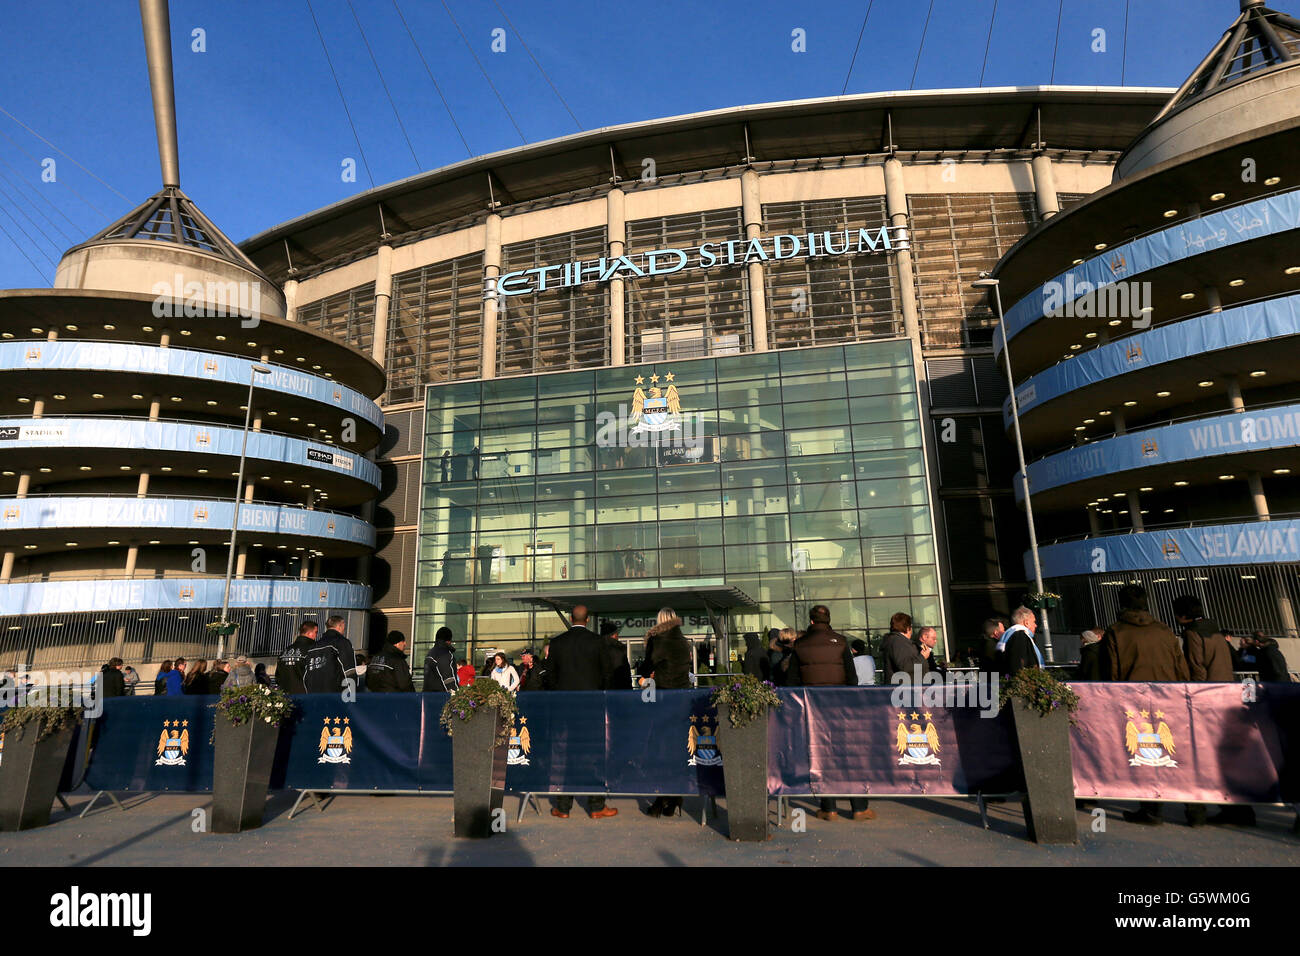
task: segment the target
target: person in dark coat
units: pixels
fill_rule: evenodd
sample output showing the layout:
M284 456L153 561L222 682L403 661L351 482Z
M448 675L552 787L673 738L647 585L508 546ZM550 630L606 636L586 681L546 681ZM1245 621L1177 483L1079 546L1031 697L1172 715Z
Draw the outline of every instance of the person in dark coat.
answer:
M777 685L786 685L790 658L794 644L799 636L793 627L780 628L770 631L769 651L770 679Z
M256 684L269 687L274 687L276 686L272 680L265 663L263 662L257 662L254 666L254 679Z
M1012 615L1012 626L1004 631L998 642L996 654L999 672L1003 678L1008 678L1023 669L1041 669L1045 663L1034 639L1037 627L1036 616L1032 610L1022 606L1015 609Z
M616 622L607 620L602 622L600 632L610 658L611 673L609 680L609 690L631 689L631 667L625 646L618 636L619 629Z
M689 642L682 632L682 621L672 608L665 607L658 612L656 623L647 633L647 648L648 668L656 690L668 690L689 689L691 652ZM680 811L682 798L678 796L663 796L655 799L643 812L652 817L669 816Z
M1256 631L1249 637L1244 639L1254 651L1260 682L1278 682L1289 683L1291 680L1286 660L1280 649L1276 639L1266 636L1262 631Z
M810 609L810 624L804 634L794 644L787 672L787 684L793 686L857 686L857 673L848 639L831 628L829 608L819 604ZM869 820L875 817L866 798L850 797L853 820ZM829 821L837 819L835 799L822 798L817 815L819 819Z
M286 694L302 694L307 693L303 678L308 651L314 646L319 631L319 627L316 621L308 619L301 623L297 638L278 658L276 673L277 684Z
M207 695L219 695L224 685L230 670L230 663L223 659L216 659L209 669L207 676Z
M770 680L771 666L767 651L763 648L758 632L749 632L744 635L746 646L742 667L743 673L764 680Z
M452 629L443 626L436 632L434 644L427 653L423 667L424 678L422 688L423 692L445 692L454 693L460 685L455 660L455 652Z
M1101 634L1095 630L1085 630L1080 637L1080 661L1077 679L1085 681L1103 681Z
M517 669L520 682L518 692L542 690L542 679L545 669L540 664L532 648L526 648L521 653L520 665ZM629 668L628 679L630 683L630 670Z
M986 619L982 628L982 636L979 665L981 670L989 674L999 672L998 663L997 646L1007 626L1007 621L998 615Z
M891 616L891 631L884 640L881 647L884 683L888 685L897 684L911 684L925 673L929 653L912 640L912 617L904 612L897 612ZM895 674L903 674L902 678L895 680Z
M603 690L608 688L612 670L610 657L600 636L588 628L589 613L585 605L576 605L571 612L571 628L550 640L547 672L544 676L544 686L549 691ZM589 816L596 819L615 816L617 809L606 807L604 796L588 797ZM559 795L550 813L555 817L567 819L573 803L572 795Z
M1234 679L1231 649L1218 623L1204 616L1202 603L1195 595L1182 595L1174 599L1173 606L1174 617L1180 629L1183 651L1187 661L1190 680L1197 682L1230 682Z
M182 688L184 695L204 695L208 694L207 669L207 661L203 659L198 659L190 666L185 676Z
M126 689L125 678L122 672L123 660L118 657L113 657L102 667L99 682L100 698L118 697L126 695Z
M304 667L303 680L308 693L339 693L349 686L356 690L356 654L351 642L345 637L346 619L338 614L327 618L325 632L319 636L307 653Z
M415 691L407 659L407 637L399 631L391 631L385 646L369 660L366 678L367 690L374 692L395 692L408 693Z
M937 656L937 629L931 626L921 627L917 637L916 644L919 652L926 652L924 674L936 673L941 682L945 682L947 677L947 667Z

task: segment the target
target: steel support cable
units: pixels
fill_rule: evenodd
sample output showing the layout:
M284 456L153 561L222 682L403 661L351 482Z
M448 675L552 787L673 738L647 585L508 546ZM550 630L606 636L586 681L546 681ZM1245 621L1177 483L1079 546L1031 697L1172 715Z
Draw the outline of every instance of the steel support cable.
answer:
M131 201L127 196L105 181L64 151L6 110L0 107L0 112L71 162L85 173L125 201Z
M479 69L512 123L522 142L527 143L526 138L496 87L492 82L486 70L474 51L466 36L456 20L445 0L441 0L441 4L452 22Z
M0 223L0 231L28 262L37 273L43 278L53 284L52 280L43 271L27 254L20 244L16 242L13 237L4 226Z
M580 131L584 129L580 122L541 65L528 46L521 33L514 25L496 0L491 0L494 6L517 37L532 61L566 110Z
M984 55L980 76L979 85L982 87L984 79L988 56L991 46L991 39L995 23L997 8L997 0L994 0Z
M866 13L862 22L856 44L841 92L841 96L846 93L851 74L854 67L861 43L874 1L870 0Z
M16 211L20 213L55 251L61 253L62 249L59 243L51 238L32 218L23 208L16 203L6 190L0 188L0 196L12 203ZM32 244L52 266L57 266L56 262L46 253L44 249L6 209L7 214L17 227ZM0 209L6 208L0 204Z
M78 228L49 199L23 181L20 173L10 164L0 158L0 164L14 173L14 179L0 171L0 175L7 181L14 184L15 189L21 196L22 192L20 187L26 185L31 192L57 212L75 229ZM69 243L77 242L70 236L52 219L42 211L40 206L27 197L27 202L41 215L43 219Z
M306 0L307 5L332 76L350 126L372 189L375 185L354 121L346 101L337 73L334 68L320 27L310 0Z
M56 179L56 181L64 185L73 195L95 211L97 215L105 219L111 218L104 211L79 193L64 180ZM18 143L2 130L0 130L0 135L2 135L13 145L39 166L41 165L41 160Z
M458 135L466 149L468 154L471 158L474 154L463 133L440 86L433 74L411 29L398 4L397 0L393 0L393 4L414 47Z
M1051 72L1049 80L1049 84L1054 83L1055 68L1057 60L1057 53L1059 48L1060 30L1064 0L1060 0L1058 7L1058 16L1054 46Z
M1129 0L1125 0L1125 14L1121 61L1121 86L1125 84L1126 68L1126 58L1130 3Z
M419 172L423 168L420 162L385 79L379 64L358 17L352 0L347 0L349 8L356 23L364 44L377 73L387 98Z
M926 36L928 32L928 25L930 21L933 10L934 0L930 0L930 2L920 42L909 89L913 89L923 50Z

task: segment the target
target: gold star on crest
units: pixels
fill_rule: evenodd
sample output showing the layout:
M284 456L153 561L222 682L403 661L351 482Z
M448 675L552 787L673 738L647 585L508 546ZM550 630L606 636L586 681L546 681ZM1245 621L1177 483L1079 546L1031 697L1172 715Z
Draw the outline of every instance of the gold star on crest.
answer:
M918 719L918 715L919 716L916 712L912 712L910 715L910 719L914 720Z
M926 712L923 716L926 721L928 722L932 721L932 713Z
M674 379L674 373L667 373L664 379L668 382L672 382Z
M1163 711L1157 710L1154 715L1156 720L1163 719L1165 715Z
M635 384L639 386L644 384L644 377L639 375L635 379Z
M659 378L657 373L651 376L650 380L652 384L658 382Z
M1149 712L1145 710L1140 711L1140 713L1143 718L1145 718L1149 717Z
M1126 710L1125 713L1126 718L1131 719L1135 718L1136 714L1131 710Z

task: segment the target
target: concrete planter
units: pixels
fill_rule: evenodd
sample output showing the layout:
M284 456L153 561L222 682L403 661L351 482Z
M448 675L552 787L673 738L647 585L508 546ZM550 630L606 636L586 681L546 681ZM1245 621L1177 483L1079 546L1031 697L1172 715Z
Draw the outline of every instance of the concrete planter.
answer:
M768 721L765 715L742 727L732 727L727 704L718 706L717 734L723 765L728 833L730 840L763 842L769 838L767 777L768 767Z
M1016 698L1010 702L1018 749L1025 781L1024 814L1030 840L1042 844L1073 844L1078 842L1073 784L1068 712L1062 707L1044 717Z
M261 824L280 731L279 727L260 720L234 726L219 714L215 719L215 739L212 833L235 833L258 828Z
M491 836L493 811L502 808L508 752L506 745L493 746L502 721L499 712L491 706L479 710L466 720L456 722L453 737L453 800L454 836L466 838L485 838Z
M76 728L68 726L43 740L37 740L44 725L44 720L29 724L19 732L6 732L3 759L0 763L0 831L19 831L47 825Z

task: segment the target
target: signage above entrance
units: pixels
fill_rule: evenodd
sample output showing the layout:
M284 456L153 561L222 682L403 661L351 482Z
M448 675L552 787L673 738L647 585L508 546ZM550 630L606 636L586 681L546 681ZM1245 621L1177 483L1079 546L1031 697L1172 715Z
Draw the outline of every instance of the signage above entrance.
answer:
M802 234L782 234L751 239L709 241L690 249L665 248L637 254L543 266L502 274L494 283L489 278L483 297L511 296L606 282L612 279L669 275L686 269L709 268L805 258L816 258L866 254L884 254L910 246L906 227L881 226L877 229L848 229Z

